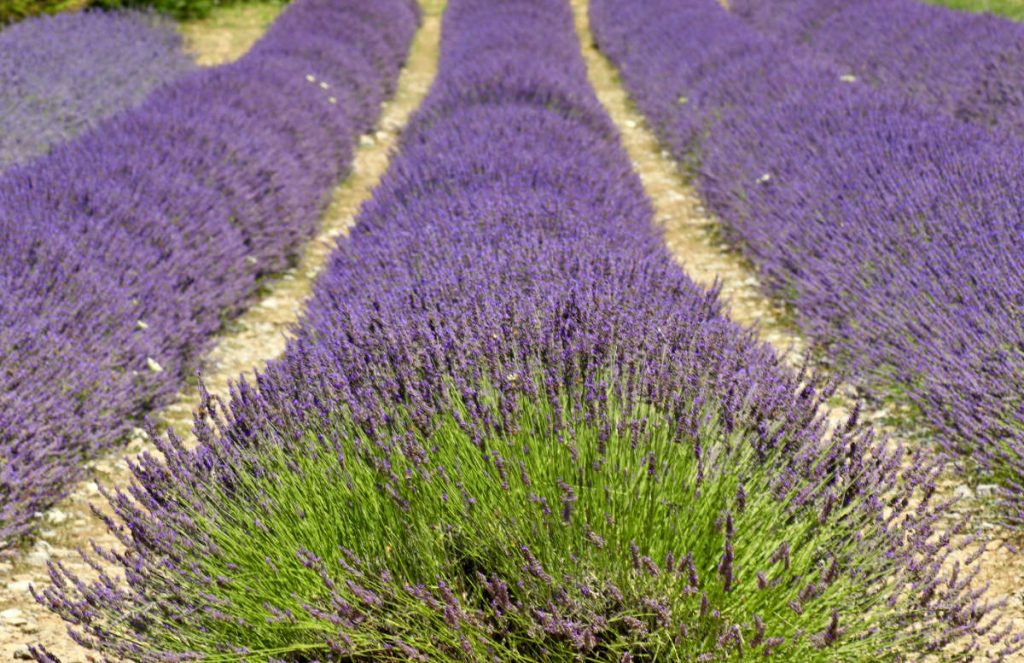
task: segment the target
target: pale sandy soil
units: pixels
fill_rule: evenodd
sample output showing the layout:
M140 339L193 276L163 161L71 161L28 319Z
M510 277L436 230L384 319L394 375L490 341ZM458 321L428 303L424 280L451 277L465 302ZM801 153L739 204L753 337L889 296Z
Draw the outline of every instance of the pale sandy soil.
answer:
M257 3L237 5L214 11L208 18L182 23L179 28L185 43L186 50L191 53L199 64L206 66L212 66L232 61L244 54L259 38L284 8L284 4L273 2L257 2Z
M439 11L429 6L392 100L385 104L377 132L361 137L351 175L335 190L331 204L324 215L318 235L309 243L299 264L265 286L266 295L242 316L231 322L203 363L203 379L211 393L226 396L229 382L242 374L250 374L283 352L290 330L304 307L314 282L339 238L352 226L357 212L385 171L390 153L400 132L431 84L436 68L439 37ZM0 660L24 657L27 644L41 643L67 663L83 662L95 656L72 642L61 620L35 603L29 591L29 585L40 587L47 585L46 562L59 560L85 577L94 577L75 552L93 541L109 546L115 543L89 505L105 506L98 487L125 486L130 480L125 459L153 446L142 438L132 441L126 450L89 464L94 478L78 486L68 498L43 516L45 523L38 541L12 561L0 563ZM246 22L236 35L230 27L214 27L209 35L187 30L189 43L202 53L202 62L222 62L241 55L269 23L266 14L256 12L260 27ZM196 387L184 390L173 403L157 416L158 423L190 438L191 416L199 401Z

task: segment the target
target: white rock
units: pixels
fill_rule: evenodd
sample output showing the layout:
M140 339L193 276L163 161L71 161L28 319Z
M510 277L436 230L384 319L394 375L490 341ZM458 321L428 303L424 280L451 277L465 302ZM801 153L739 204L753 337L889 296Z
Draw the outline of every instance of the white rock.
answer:
M6 609L7 610L0 611L0 621L13 626L18 626L26 623L27 621L22 610L16 608Z
M45 517L48 522L52 524L57 525L64 523L68 519L68 515L64 512L58 509L52 509L47 512Z
M146 357L146 366L151 372L158 373L162 372L164 370L162 366L155 360L151 357Z
M371 147L375 145L375 140L373 136L368 135L364 135L360 136L359 142L361 147Z
M9 592L22 594L28 592L32 582L25 580L12 582L6 585L6 588Z
M636 121L632 120L628 120L624 123L628 128L633 129L637 128L638 124Z
M376 131L375 136L376 140L381 141L385 141L388 137L388 133L384 131Z
M969 486L963 485L958 485L954 491L954 496L961 500L968 501L976 499L974 493Z
M996 497L999 491L999 486L994 484L981 484L977 486L977 494L979 499L992 499Z
M28 645L21 644L15 647L12 653L13 659L26 660L32 660L33 657L29 650Z
M50 560L50 555L48 551L42 550L35 550L26 555L25 559L28 564L32 566L46 566Z
M766 172L760 176L756 181L760 184L765 184L771 181L772 175Z
M136 321L136 329L140 330L141 331L147 330L149 327L148 323L140 319Z
M857 77L851 74L844 74L839 77L840 82L850 83L854 83L858 81Z

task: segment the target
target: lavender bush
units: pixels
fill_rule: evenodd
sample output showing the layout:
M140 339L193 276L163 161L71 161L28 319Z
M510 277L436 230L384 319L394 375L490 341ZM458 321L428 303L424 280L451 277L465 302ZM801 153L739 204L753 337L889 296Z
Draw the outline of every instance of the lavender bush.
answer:
M390 93L418 21L415 8L405 0L304 0L289 8L245 57L233 64L188 75L155 93L136 109L115 116L74 141L25 166L10 168L0 179L0 505L0 542L7 547L32 528L33 514L56 501L79 476L80 462L117 442L146 410L164 401L180 387L221 322L245 304L261 275L285 268L314 229L330 188L349 168L355 136L371 127L384 96Z
M832 59L846 74L866 83L898 92L951 116L985 126L995 127L1021 135L1024 131L1024 26L990 15L966 14L912 0L735 0L729 8L758 29L787 44L800 43Z
M774 654L795 661L897 660L912 652L1005 654L1017 647L972 581L978 564L951 560L963 522L937 533L946 504L933 503L936 462L903 449L891 449L855 423L826 435L821 404L830 395L807 374L795 374L724 316L713 293L698 289L675 264L652 223L652 211L612 125L589 87L567 4L559 0L452 0L445 16L439 78L403 137L400 152L348 238L342 239L284 358L269 365L253 384L237 384L229 406L207 396L196 419L199 448L187 451L173 436L133 466L135 484L110 498L124 552L97 550L93 560L124 570L123 583L110 572L90 585L55 565L52 585L37 597L73 625L78 641L107 655L150 662L198 658L295 660L732 660Z
M1024 302L1021 200L1021 142L915 108L902 98L843 79L842 71L764 38L709 0L692 0L669 7L661 1L632 6L618 0L598 0L592 13L601 45L618 63L639 106L677 157L690 165L710 206L726 224L728 233L760 267L771 293L794 305L799 324L831 360L902 403L911 403L948 447L981 464L990 478L1004 485L1008 518L1015 524L1023 521L1024 404L1019 379L1024 373L1024 330L1019 317Z
M80 12L30 19L0 31L0 170L46 152L50 146L67 140L118 111L138 104L155 88L194 69L194 62L181 51L181 40L172 24L141 13Z

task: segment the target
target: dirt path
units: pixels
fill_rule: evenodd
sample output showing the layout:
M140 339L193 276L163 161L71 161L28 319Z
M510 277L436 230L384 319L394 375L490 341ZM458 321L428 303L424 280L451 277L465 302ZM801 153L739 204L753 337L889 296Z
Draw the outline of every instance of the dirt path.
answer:
M236 59L246 52L263 34L284 8L285 4L277 2L260 2L262 3L243 4L215 9L209 17L180 24L179 29L183 37L186 51L192 54L200 65L211 66L227 63Z
M662 149L658 141L630 100L615 68L595 47L586 14L587 0L571 0L590 80L600 100L621 131L623 143L655 209L657 222L662 228L667 246L692 279L707 288L718 281L731 318L743 325L755 327L761 338L786 355L790 363L799 364L808 345L798 331L785 324L785 311L761 292L757 275L749 264L734 250L725 245L714 231L718 222L706 212L696 191L684 178L670 154ZM949 476L942 485L945 492L963 496L960 508L975 515L991 539L981 561L983 568L982 581L990 584L989 599L1006 599L1008 608L1006 616L1024 633L1024 555L1004 545L1011 534L984 521L992 516L985 510L991 506L979 499L960 477ZM878 429L895 440L919 444L920 432L899 430L890 425L897 413L861 401L865 419L873 421ZM843 386L834 400L830 418L833 423L844 422L859 393L854 388ZM1024 654L1012 659L1024 662Z
M204 362L203 377L210 392L226 396L229 381L257 369L283 351L291 327L303 309L313 283L339 238L349 230L362 202L367 199L387 167L390 151L412 111L416 109L433 79L437 61L440 26L438 0L427 0L423 25L414 42L406 67L402 72L394 98L385 104L377 133L361 137L351 176L336 189L317 236L310 242L299 264L265 286L266 295L243 315L230 324ZM104 505L98 488L124 486L130 479L125 459L153 446L140 436L125 450L89 464L95 479L85 482L55 508L42 515L45 524L35 545L12 563L0 562L0 661L27 657L27 644L41 643L67 663L84 662L93 656L70 640L62 621L35 603L29 591L30 583L42 588L47 585L46 562L58 560L85 577L94 577L75 551L94 541L107 546L115 543L89 505ZM190 438L191 414L199 402L196 387L189 387L157 417L158 425L171 427L186 438ZM226 47L216 57L231 57Z

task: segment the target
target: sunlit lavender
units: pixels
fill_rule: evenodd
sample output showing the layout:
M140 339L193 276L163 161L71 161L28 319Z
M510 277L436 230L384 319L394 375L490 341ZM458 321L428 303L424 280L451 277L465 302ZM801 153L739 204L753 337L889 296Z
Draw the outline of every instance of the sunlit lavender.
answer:
M771 350L725 317L714 291L703 291L677 266L654 225L652 210L611 123L589 85L569 9L562 0L451 0L446 9L439 78L402 138L388 173L339 246L283 359L271 362L255 381L238 383L228 404L207 394L197 418L198 449L190 450L172 436L133 466L135 484L110 498L117 515L109 524L128 552L97 551L94 559L124 570L124 583L109 576L89 585L56 565L38 598L68 621L82 644L110 656L157 661L210 657L286 660L506 660L711 661L773 656L795 661L859 661L1006 655L1020 646L977 579L978 538L935 491L942 459L880 440L853 415L837 430L827 433L824 406L832 391L819 377L786 369Z
M139 104L156 88L194 69L192 59L183 52L181 40L170 22L140 13L81 12L28 19L0 31L0 171L46 152L51 146L64 142L120 110Z
M82 474L81 462L120 442L145 413L166 402L192 372L214 333L251 298L260 278L289 266L316 228L331 187L349 171L356 137L371 127L394 84L417 23L416 11L404 0L382 3L353 0L302 0L289 8L250 52L235 63L186 75L160 89L131 111L120 113L29 164L10 168L0 177L0 500L0 547L8 547L39 524L33 515L55 503Z

